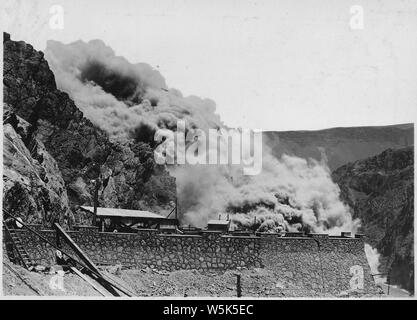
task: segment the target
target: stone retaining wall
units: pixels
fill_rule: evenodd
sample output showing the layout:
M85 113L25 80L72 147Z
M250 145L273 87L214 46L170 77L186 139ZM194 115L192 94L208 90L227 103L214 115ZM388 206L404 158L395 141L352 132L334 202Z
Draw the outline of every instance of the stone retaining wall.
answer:
M202 271L217 271L257 267L266 268L275 272L285 281L309 290L334 294L349 290L357 269L363 269L364 292L375 292L375 287L364 251L364 242L362 238L298 237L287 238L272 234L261 234L257 236L234 236L212 231L205 231L197 235L160 234L158 230L142 230L135 234L98 232L96 228L88 227L79 227L77 231L67 231L70 236L94 263L120 264L134 268L143 268L147 267L168 271L184 269L196 269ZM30 257L37 263L47 265L54 264L54 248L41 240L34 234L25 229L17 231ZM37 227L39 233L53 243L57 243L56 231L50 230L41 230ZM70 248L61 240L62 249L76 257Z
M268 236L261 236L260 251L260 257L263 267L267 268L276 272L284 281L295 284L298 287L325 293L338 294L342 291L346 291L351 289L351 281L354 281L354 277L358 270L363 272L363 286L365 291L374 293L376 289L364 251L364 243L363 239L357 238L320 238L308 237L286 238L270 235Z

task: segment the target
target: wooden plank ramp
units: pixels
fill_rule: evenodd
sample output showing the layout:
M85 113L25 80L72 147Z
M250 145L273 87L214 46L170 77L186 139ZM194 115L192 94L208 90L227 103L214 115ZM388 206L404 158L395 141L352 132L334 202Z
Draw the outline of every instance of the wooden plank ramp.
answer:
M101 283L105 288L115 296L125 295L128 296L134 296L134 294L125 288L119 285L112 279L108 277L105 277L102 273L98 268L75 242L61 226L57 223L54 224L58 235L62 237L77 255L87 266L94 274L97 278L97 281Z
M123 295L128 296L135 296L135 294L123 286L119 286L116 282L108 277L104 277L98 268L88 257L74 241L62 228L57 222L54 225L57 232L57 237L61 236L68 244L76 254L79 257L76 259L69 253L62 249L62 247L57 245L53 243L36 231L23 222L19 220L3 208L3 213L21 224L28 230L53 248L60 251L68 257L72 261L77 265L81 265L83 269L88 270L88 273L109 292L114 296L119 296Z
M101 275L100 271L97 267L81 249L74 241L63 229L58 223L55 223L54 225L57 231L58 235L64 238L64 239L73 250L89 268L99 275Z
M71 267L71 270L80 277L88 283L98 292L103 296L105 297L109 297L113 296L113 295L109 293L109 292L99 285L93 282L93 280L91 279L86 275L81 272L81 271L74 267Z
M118 287L123 289L129 296L135 296L137 295L134 290L123 281L123 280L107 271L102 271L102 274L104 278L108 281L112 283L117 284Z

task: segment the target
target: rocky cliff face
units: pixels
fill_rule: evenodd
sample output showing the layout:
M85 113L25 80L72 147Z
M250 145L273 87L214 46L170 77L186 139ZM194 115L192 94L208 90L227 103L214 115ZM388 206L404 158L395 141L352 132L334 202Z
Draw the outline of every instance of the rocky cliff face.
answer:
M154 161L152 148L147 143L137 143L131 140L111 141L105 133L90 122L77 107L67 94L57 89L54 76L42 52L35 50L30 44L11 40L9 34L4 34L3 46L4 50L4 101L8 107L8 112L28 124L26 141L38 141L47 153L49 158L57 163L57 170L52 175L63 178L62 192L56 194L68 199L68 204L61 203L60 217L70 207L73 213L78 205L92 205L95 186L97 178L101 181L99 193L100 206L116 207L163 211L172 207L175 200L175 181L163 167L159 167ZM14 214L21 215L18 203L19 197L8 197L10 190L5 188L5 203ZM20 138L9 128L8 143L11 145ZM35 218L32 214L27 213L24 217L44 223L48 222L42 217ZM15 176L9 175L6 182L10 184L15 183ZM29 200L36 203L35 194L28 193ZM5 170L11 169L11 162L5 162ZM54 208L44 208L50 214L55 214ZM29 179L29 172L22 172L23 176ZM47 183L44 187L49 191L50 187ZM44 166L43 162L39 164L40 168Z
M9 105L5 104L4 109L4 127L3 161L4 165L3 176L3 203L6 210L22 217L28 222L35 223L42 221L46 223L52 223L55 219L64 224L73 217L69 208L69 203L64 182L56 162L46 149L42 142L36 139L30 139L29 135L32 128L30 124L10 111Z
M410 291L414 291L414 267L413 238L414 230L413 226L414 218L414 151L412 147L395 150L389 149L376 156L344 165L333 172L332 176L341 188L341 196L353 209L355 219L360 217L362 224L362 230L367 236L367 240L372 246L377 248L379 252L383 257L379 272L390 272L391 283L397 284Z

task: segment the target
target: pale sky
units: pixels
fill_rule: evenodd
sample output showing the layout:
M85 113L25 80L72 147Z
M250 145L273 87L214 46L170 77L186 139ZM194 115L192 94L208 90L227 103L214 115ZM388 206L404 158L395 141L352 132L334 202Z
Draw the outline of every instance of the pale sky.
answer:
M228 126L270 130L286 130L319 129L338 126L383 125L417 121L417 1L380 0L314 0L263 1L231 0L146 0L118 1L90 0L18 1L5 1L6 9L1 20L7 24L2 28L12 34L12 39L28 41L38 50L44 50L48 38L67 43L77 40L100 39L132 63L146 62L161 72L170 87L179 89L185 95L193 94L205 98L212 98L217 103L217 112ZM50 9L53 4L61 5L64 10L64 29L53 30L49 27ZM363 29L352 29L350 7L359 4L363 9Z

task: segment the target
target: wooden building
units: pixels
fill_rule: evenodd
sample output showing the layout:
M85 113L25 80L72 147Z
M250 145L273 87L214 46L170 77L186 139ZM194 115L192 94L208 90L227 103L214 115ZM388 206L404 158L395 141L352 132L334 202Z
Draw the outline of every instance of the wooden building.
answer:
M99 226L99 230L105 232L134 232L140 229L157 229L161 224L166 225L176 225L176 219L169 219L159 214L147 211L113 208L109 208L97 207L96 216L97 225ZM80 208L93 214L94 214L94 207L82 206Z

